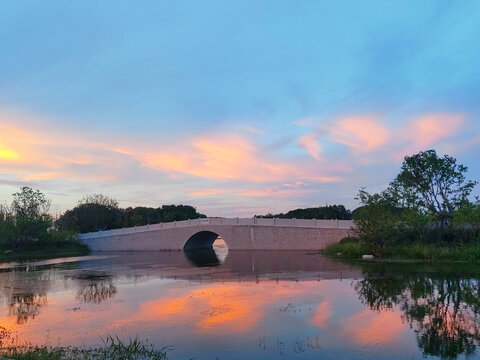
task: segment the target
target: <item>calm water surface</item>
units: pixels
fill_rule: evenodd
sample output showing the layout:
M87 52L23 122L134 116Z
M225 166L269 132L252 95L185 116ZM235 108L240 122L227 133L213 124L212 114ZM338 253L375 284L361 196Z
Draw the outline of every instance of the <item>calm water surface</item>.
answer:
M169 346L169 359L363 359L480 358L476 350L480 337L480 273L476 268L455 265L438 268L416 264L347 264L304 252L243 251L229 252L218 250L199 253L165 252L99 254L80 258L60 259L26 264L0 264L0 324L9 333L0 332L4 346L10 343L89 346L99 345L104 334L115 334L124 339L137 336L160 347Z

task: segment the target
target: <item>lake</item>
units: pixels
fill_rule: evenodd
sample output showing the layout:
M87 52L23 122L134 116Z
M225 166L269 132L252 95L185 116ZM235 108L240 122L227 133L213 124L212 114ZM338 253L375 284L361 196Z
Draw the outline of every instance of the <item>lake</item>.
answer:
M427 264L391 264L336 261L314 253L289 251L228 251L221 246L213 250L196 252L100 253L89 256L24 263L0 264L0 324L5 330L0 332L1 344L36 344L89 346L102 344L101 336L113 334L125 339L138 337L158 347L168 347L168 359L365 359L480 358L477 348L480 338L480 271L474 266L454 264L435 267Z

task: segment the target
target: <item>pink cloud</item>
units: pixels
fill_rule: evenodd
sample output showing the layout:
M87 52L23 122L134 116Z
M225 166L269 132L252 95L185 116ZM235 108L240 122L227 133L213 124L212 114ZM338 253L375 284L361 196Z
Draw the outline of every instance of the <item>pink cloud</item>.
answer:
M293 188L299 188L307 185L306 184L306 183L299 181L298 181L294 183L287 183L283 184L283 186Z
M443 139L454 136L458 133L459 129L464 122L466 116L459 114L438 113L436 114L427 114L412 120L410 124L405 131L405 136L411 144L412 151L416 151L426 149L435 143Z
M334 122L329 128L330 137L333 141L353 148L360 153L373 151L381 147L387 143L390 138L390 131L380 120L375 117L369 116L358 116L356 117L352 117L342 118Z
M322 150L321 146L318 142L318 137L317 135L313 133L314 134L307 135L300 138L299 141L300 145L316 160L322 160Z

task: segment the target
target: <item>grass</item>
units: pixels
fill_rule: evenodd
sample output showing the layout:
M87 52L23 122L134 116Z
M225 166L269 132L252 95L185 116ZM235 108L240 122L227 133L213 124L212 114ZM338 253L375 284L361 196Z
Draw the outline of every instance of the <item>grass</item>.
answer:
M359 259L365 254L372 254L381 259L398 260L418 260L434 262L448 262L453 261L480 262L480 245L476 244L457 246L442 246L430 244L426 245L422 244L410 244L388 245L381 247L375 247L361 241L352 241L350 240L331 245L322 251L323 254L350 259Z
M17 360L120 360L162 360L167 359L167 348L163 348L159 350L155 349L152 345L137 339L130 339L128 343L121 340L116 336L107 335L103 340L103 346L89 349L81 349L74 347L49 347L45 346L37 347L13 347L0 350L1 355L8 359Z
M73 256L81 256L89 254L89 250L86 246L74 241L69 241L67 242L55 242L31 248L12 250L5 250L4 248L0 248L0 262L27 260L31 260L46 259Z

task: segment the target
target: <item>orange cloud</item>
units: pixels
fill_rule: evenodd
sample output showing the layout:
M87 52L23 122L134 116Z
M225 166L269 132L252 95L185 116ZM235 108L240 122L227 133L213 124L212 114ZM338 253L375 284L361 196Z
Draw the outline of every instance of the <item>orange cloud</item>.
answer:
M29 181L62 179L86 181L99 181L99 179L113 179L111 168L115 166L107 145L93 141L83 140L81 134L75 133L75 135L65 134L60 134L49 131L25 129L7 123L23 124L29 121L20 115L0 113L0 172L12 176L21 181ZM92 165L97 166L97 173L86 171L81 167L86 165Z
M287 162L273 161L266 158L254 144L245 138L237 135L226 135L217 139L205 138L201 137L194 140L191 145L183 145L177 148L173 148L166 152L160 152L148 154L143 158L143 164L150 168L169 173L173 172L218 180L237 180L251 182L271 182L287 180L293 177L321 182L332 182L339 181L340 177L320 175L318 170L314 171L306 167Z
M375 150L386 144L390 137L390 130L375 117L360 117L351 117L339 119L329 129L330 135L333 141L353 148L359 152L367 152Z
M289 166L281 163L275 164L262 158L254 146L247 140L239 136L227 136L218 140L198 138L193 141L192 145L182 146L188 150L173 149L169 152L160 152L149 155L143 160L146 166L159 170L169 172L176 172L206 178L222 180L244 180L256 182L271 181L279 177L284 178L289 172Z
M50 181L58 179L73 182L112 182L130 176L134 176L131 169L160 172L172 177L201 178L224 182L269 183L301 183L306 180L317 183L342 181L337 172L332 166L312 167L312 163L275 159L270 157L248 137L240 134L201 134L192 139L179 139L174 142L132 141L129 137L121 138L99 133L94 133L68 129L60 130L47 126L39 126L43 120L0 110L0 172L15 180L22 181ZM300 193L289 192L284 189L273 186L265 189L204 190L195 192L193 196L202 196L232 192L241 196L257 197L270 196L282 197L295 196Z

